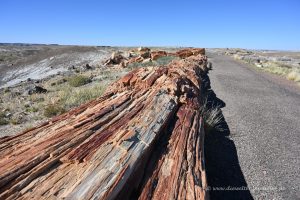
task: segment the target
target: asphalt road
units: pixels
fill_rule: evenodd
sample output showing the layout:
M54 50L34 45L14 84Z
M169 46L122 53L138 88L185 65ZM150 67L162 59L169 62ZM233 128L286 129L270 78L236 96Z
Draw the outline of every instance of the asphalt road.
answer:
M291 84L287 81L259 71L250 66L234 60L230 57L208 53L209 60L213 63L213 69L209 74L212 89L218 98L226 104L222 109L226 121L230 131L227 135L220 137L220 133L216 133L219 139L213 141L207 141L215 147L207 149L212 157L207 159L208 163L207 168L211 167L208 173L209 183L211 187L211 199L289 199L293 200L300 199L300 89ZM217 189L214 187L222 187L224 185L226 188ZM244 191L248 187L251 191Z

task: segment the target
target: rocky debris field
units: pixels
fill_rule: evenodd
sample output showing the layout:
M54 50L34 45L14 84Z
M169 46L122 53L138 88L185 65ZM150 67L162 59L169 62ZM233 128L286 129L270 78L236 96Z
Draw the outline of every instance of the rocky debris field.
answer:
M209 199L206 191L207 183L204 162L204 131L205 119L203 115L205 109L207 84L205 83L209 66L203 49L186 49L175 54L179 58L166 65L137 68L110 85L102 96L79 106L46 122L15 136L8 136L0 139L0 172L0 198L15 199L15 198L26 199L30 198L49 199L57 198L80 199ZM33 88L33 92L44 94L44 90Z
M232 56L234 59L242 61L250 64L256 67L261 70L265 71L282 76L290 80L296 82L300 87L300 52L284 51L257 50L237 49L211 49L212 52L215 52L220 54Z
M153 59L149 59L141 63L132 61L128 66L122 67L118 64L107 64L107 60L116 56L113 55L129 55L132 51L137 53L130 58L139 57L143 53L143 49L148 49L146 48L87 47L73 46L40 45L34 46L29 45L25 46L0 46L0 56L2 56L0 63L1 76L0 83L0 136L11 135L34 126L45 121L51 117L61 114L81 104L98 97L102 94L108 85L135 68L167 64L175 59L180 59L175 55L169 56L164 53L168 49L151 49ZM175 52L173 48L168 50ZM14 74L11 78L8 74ZM44 64L40 65L42 61ZM43 71L45 68L47 72Z
M148 64L146 63L160 64L156 62L154 62L161 58L168 57L173 57L186 58L192 55L205 54L205 49L198 49L194 48L187 49L183 49L176 52L168 52L160 50L157 50L151 51L151 49L145 47L141 47L136 50L134 49L130 51L126 52L114 52L109 59L106 60L104 64L107 66L114 66L127 67L133 64L137 64L141 63Z
M46 78L52 75L56 75L58 73L67 73L69 67L76 67L78 70L87 64L97 67L102 60L107 58L114 49L107 47L102 47L68 46L51 45L7 46L0 46L0 68L1 72L0 77L0 88L12 86L28 79L39 79Z

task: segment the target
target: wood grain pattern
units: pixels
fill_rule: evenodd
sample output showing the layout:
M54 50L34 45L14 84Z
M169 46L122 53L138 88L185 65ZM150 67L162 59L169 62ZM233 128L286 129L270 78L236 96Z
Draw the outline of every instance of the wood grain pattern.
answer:
M39 126L33 128L16 136L0 138L0 199L145 199L208 199L206 178L204 162L204 135L203 122L200 112L203 96L201 73L206 73L207 58L203 54L204 50L191 49L191 53L187 50L180 52L182 59L176 60L166 66L139 68L131 72L110 86L102 97L82 105Z

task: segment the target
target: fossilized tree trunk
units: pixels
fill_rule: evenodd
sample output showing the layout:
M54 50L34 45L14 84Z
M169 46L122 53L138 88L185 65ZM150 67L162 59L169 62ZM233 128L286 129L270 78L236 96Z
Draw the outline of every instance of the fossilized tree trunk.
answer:
M83 199L207 199L208 195L205 190L207 185L204 163L204 151L203 147L204 137L203 122L200 112L203 95L202 82L200 74L205 72L207 61L205 56L197 55L173 62L166 66L136 69L110 86L103 96L55 118L46 123L13 137L0 138L0 199L30 199L49 199L58 198Z

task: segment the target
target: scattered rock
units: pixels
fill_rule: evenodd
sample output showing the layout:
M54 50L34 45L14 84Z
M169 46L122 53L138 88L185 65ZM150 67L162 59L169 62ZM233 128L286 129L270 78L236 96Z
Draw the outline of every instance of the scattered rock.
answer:
M293 59L285 57L280 57L282 58L276 58L276 61L291 61Z
M187 49L183 49L179 51L176 53L178 57L179 56L181 58L185 58L189 57L193 55L205 55L205 49L203 48L189 48Z
M150 58L151 54L150 55L150 51L144 51L146 52L141 52L140 57L142 57L144 59Z
M263 64L259 62L260 63L256 62L255 65L256 67L261 68L263 67Z
M86 64L85 67L86 70L91 70L93 68L88 64Z
M129 63L127 60L125 60L121 62L119 66L123 68L127 67Z
M6 119L7 118L10 118L12 115L13 114L9 112L5 114Z
M144 63L152 62L151 58L146 58L148 59L145 59L141 62Z
M152 52L151 53L151 58L152 60L156 60L161 57L167 56L167 52L163 51L154 51Z
M34 86L33 88L29 89L27 93L29 94L27 95L31 95L37 93L46 93L47 91L47 89L42 88L44 87L38 86Z
M25 117L24 119L23 113L17 113L11 118L10 122L14 125L20 124L25 122Z
M139 63L143 61L144 60L143 57L139 56L137 57L132 58L129 60L128 61L129 64L132 63L138 62Z
M128 59L132 57L133 57L133 53L131 52L124 52L123 55L126 59Z
M68 66L68 70L75 70L76 69L74 65L73 65L69 67Z
M8 112L9 110L10 109L6 108L1 111L3 112Z
M145 47L139 47L138 50L140 52L149 52L151 50L149 48Z
M16 97L21 95L22 94L18 91L12 91L10 94L11 97Z
M144 59L150 58L151 56L150 50L151 51L149 48L144 47L140 47L138 50L138 51L140 55L140 57L142 57Z
M127 59L120 53L122 52L113 52L111 56L108 60L106 60L104 64L105 66L112 65L117 65L121 63L123 61Z

